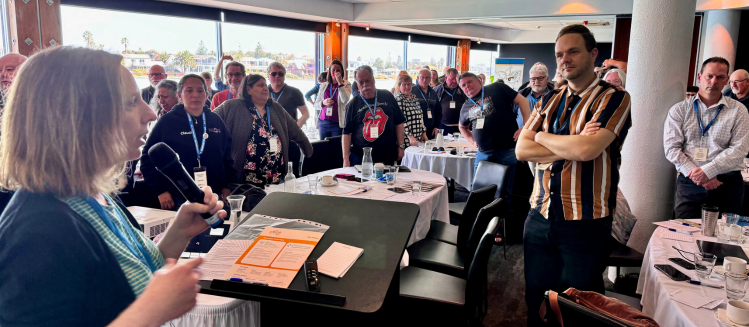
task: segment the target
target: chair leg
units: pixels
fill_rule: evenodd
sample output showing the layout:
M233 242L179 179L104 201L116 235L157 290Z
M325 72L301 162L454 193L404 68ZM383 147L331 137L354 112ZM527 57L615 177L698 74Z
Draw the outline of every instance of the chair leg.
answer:
M502 219L503 233L503 243L504 259L507 260L506 255L507 236L506 231L506 223L504 219Z

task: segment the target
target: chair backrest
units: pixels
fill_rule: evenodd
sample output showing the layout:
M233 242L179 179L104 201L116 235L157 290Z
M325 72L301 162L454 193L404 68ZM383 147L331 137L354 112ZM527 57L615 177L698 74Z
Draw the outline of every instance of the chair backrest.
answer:
M476 189L469 194L468 198L459 222L457 244L461 252L466 251L468 237L478 215L479 210L493 201L497 186L493 184L480 189Z
M497 231L499 218L493 218L489 223L487 227L482 234L481 238L472 259L471 263L468 267L468 272L466 282L465 305L466 315L468 319L481 321L486 314L487 304L487 267L494 243L494 236Z
M328 156L326 164L326 170L330 169L334 169L343 167L343 160L342 153L343 155L342 146L342 136L335 136L331 137L327 137L325 140L329 142L329 147Z
M498 198L482 208L479 212L466 240L466 248L468 252L465 252L463 257L469 260L478 246L479 243L484 232L492 219L496 217L503 219L506 212L506 199ZM470 262L465 262L466 266L470 264ZM460 238L460 231L459 229L459 240Z
M300 160L300 171L302 176L316 173L327 170L325 166L328 159L328 155L330 144L326 139L322 141L318 141L311 143L313 150L313 155L310 157L305 157L302 153Z
M456 188L455 184L455 180L453 178L445 176L447 189L448 191L448 202L450 203L454 202L454 197Z
M577 303L572 300L564 293L558 293L557 300L562 317L565 326L604 326L631 327L632 325L615 317L604 314ZM549 291L545 292L546 316L551 326L560 326L551 308L549 297Z
M507 176L508 167L504 165L487 161L481 161L476 169L472 189L479 189L492 184L498 185L495 194L495 198L498 198L505 186L505 181L507 180Z

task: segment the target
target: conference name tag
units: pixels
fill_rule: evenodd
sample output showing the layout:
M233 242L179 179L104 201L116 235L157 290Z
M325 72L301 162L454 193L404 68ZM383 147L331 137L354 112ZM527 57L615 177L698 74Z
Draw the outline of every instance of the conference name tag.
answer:
M207 186L207 171L206 167L195 167L194 170L194 178L195 182L198 186L201 189Z
M455 109L456 107L456 102L454 101L450 101L450 105L449 103L451 109Z
M485 118L478 118L476 122L476 129L483 129L485 121Z
M430 111L427 112L427 117L428 119L432 119L432 112Z
M694 159L697 161L707 161L708 148L695 148Z
M277 153L278 151L278 136L273 135L269 140L269 145L271 154L272 153Z
M379 136L379 128L376 126L372 126L374 127L370 127L370 137L373 138L378 138Z
M326 116L331 117L333 114L333 109L332 107L328 107L326 110Z
M551 163L540 163L536 165L536 169L539 170L543 171L547 169L551 166Z

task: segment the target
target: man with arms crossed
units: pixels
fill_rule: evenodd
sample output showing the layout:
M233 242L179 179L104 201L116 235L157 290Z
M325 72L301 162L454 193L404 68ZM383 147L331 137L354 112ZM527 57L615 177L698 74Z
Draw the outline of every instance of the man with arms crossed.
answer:
M568 84L545 94L534 109L519 138L516 150L517 159L538 163L531 201L531 209L525 222L524 239L526 302L528 309L528 326L544 325L537 314L548 289L563 291L570 286L585 291L605 292L602 275L609 252L609 241L619 179L618 165L620 150L631 124L629 94L598 78L594 72L594 63L598 54L595 39L584 25L570 25L561 30L556 41L555 52L558 68ZM600 129L593 135L580 135L588 122L600 123Z

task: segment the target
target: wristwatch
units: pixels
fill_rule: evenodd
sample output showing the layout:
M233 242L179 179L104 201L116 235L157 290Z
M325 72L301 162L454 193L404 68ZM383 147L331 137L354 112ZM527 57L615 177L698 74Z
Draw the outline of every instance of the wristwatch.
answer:
M407 148L406 147L405 143L397 145L399 146L399 148L403 149Z

